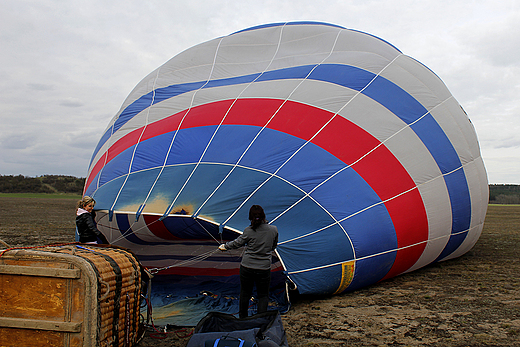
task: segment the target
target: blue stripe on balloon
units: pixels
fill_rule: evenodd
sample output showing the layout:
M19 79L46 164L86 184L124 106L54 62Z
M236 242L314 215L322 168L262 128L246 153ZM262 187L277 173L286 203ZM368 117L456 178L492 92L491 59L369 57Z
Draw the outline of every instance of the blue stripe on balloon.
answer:
M439 256L435 261L439 261L448 256L456 250L462 243L466 237L468 232L466 231L459 234L455 234L451 236L447 244Z
M343 86L357 91L361 91L377 76L371 72L353 66L336 64L323 64L316 67L308 77L308 79L323 81ZM378 95L379 98L382 95Z
M213 162L230 164L234 164L237 162L247 146L251 143L259 129L255 127L247 126L231 126L223 125L215 135L210 146L206 151L202 160L206 162ZM195 128L184 129L178 132L176 141L179 139L177 152L172 149L171 157L168 161L169 165L192 161L193 162L198 162L216 129L216 126L203 126ZM231 137L234 141L228 141ZM182 147L182 153L179 152Z
M112 134L113 126L110 126L103 135L97 145L94 151L90 161L89 165L91 165L96 155L104 144L106 143L111 136Z
M304 79L312 70L316 66L312 65L305 65L303 66L298 66L290 68L283 69L270 71L266 71L259 76L256 81L259 82L276 80L287 79Z
M88 196L92 196L94 192L97 188L97 185L98 179L102 171L99 171L91 182L89 186L85 189L84 195Z
M396 255L396 251L381 254L371 257L369 257L356 261L355 269L355 273L352 281L348 287L348 291L350 291L358 289L374 283L376 279L381 278L386 275L391 268L395 260Z
M113 128L114 133L117 131L125 124L139 113L152 105L153 96L154 92L149 92L136 100L124 109L114 123ZM176 89L176 86L172 86L172 89ZM159 91L155 91L156 94Z
M116 219L118 227L118 228L124 237L129 241L135 244L140 244L144 245L153 244L145 241L136 236L134 232L132 230L129 221L128 215L124 214L116 214Z
M461 194L450 194L450 199L454 216L453 219L453 224L452 228L454 233L456 233L468 231L468 226L470 222L470 216L466 215L465 210L471 210L471 201L462 191ZM446 183L449 191L454 192L458 192L458 188L457 186L460 181L465 180L465 175L463 169L459 168L445 176Z
M119 177L124 176L129 172L129 167L135 145L133 145L105 164L105 165L102 169L99 182L100 187L106 183L110 181Z
M186 92L201 88L248 83L257 79L263 81L296 78L305 78L306 71L313 71L307 78L341 85L361 92L387 108L411 127L429 150L443 174L451 198L456 195L458 200L463 202L463 208L457 208L452 205L454 232L456 228L469 229L471 214L469 189L464 175L446 175L462 166L456 152L441 128L420 103L404 90L392 82L371 72L353 66L334 64L323 64L318 66L312 65L295 67L241 76L211 81L205 85L201 82L174 85L157 89L156 94L161 96L155 99L154 104ZM135 115L150 105L151 92L127 107L122 113L114 125L114 130L118 129ZM106 139L106 133L101 139Z
M156 89L154 98L152 92L147 93L131 104L124 109L112 127L107 130L100 140L94 152L92 158L94 158L102 146L108 139L112 133L117 131L125 124L135 116L151 105L174 97L184 93L190 92L202 88L209 88L248 83L255 81L269 81L281 79L301 79L305 78L315 65L308 65L264 72L263 74L258 73L235 77L215 80L207 82L198 82L173 85Z

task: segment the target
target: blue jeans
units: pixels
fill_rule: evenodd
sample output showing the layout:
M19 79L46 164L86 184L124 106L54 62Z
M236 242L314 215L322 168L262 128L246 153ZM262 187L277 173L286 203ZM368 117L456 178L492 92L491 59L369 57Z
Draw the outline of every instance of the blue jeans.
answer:
M269 297L269 291L271 276L271 269L263 270L248 268L241 265L240 268L240 280L241 286L239 304L239 318L246 318L248 314L249 301L252 296L254 284L256 288L258 298L257 307L257 313L267 312Z

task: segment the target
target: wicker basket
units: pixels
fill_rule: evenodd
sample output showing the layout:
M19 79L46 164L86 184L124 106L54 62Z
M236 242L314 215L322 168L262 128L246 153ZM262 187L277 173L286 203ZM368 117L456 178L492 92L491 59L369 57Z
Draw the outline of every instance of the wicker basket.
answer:
M127 250L97 245L74 244L63 246L48 246L40 248L7 250L0 253L0 345L21 347L30 346L117 346L132 347L138 342L140 304L143 270L135 256Z

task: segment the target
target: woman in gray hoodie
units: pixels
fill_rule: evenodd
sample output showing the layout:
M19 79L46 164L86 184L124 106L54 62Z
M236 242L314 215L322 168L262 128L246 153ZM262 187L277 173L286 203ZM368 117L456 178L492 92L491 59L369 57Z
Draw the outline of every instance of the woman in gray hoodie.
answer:
M263 208L258 205L253 205L250 209L249 214L249 218L251 225L245 228L244 232L237 238L219 246L221 251L238 248L247 245L241 262L240 271L240 280L241 286L239 304L239 318L246 318L248 315L249 299L252 295L254 284L256 287L258 297L257 308L257 313L267 312L269 297L269 290L271 278L271 271L272 253L276 248L278 241L278 231L276 226L268 224Z

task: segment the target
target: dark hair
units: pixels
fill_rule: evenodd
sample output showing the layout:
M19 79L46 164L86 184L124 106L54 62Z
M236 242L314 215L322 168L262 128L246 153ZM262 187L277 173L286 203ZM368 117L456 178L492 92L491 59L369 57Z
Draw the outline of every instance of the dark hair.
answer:
M249 215L249 219L251 222L251 226L253 230L256 230L261 224L266 223L267 223L265 214L263 208L259 205L254 205L250 207Z

